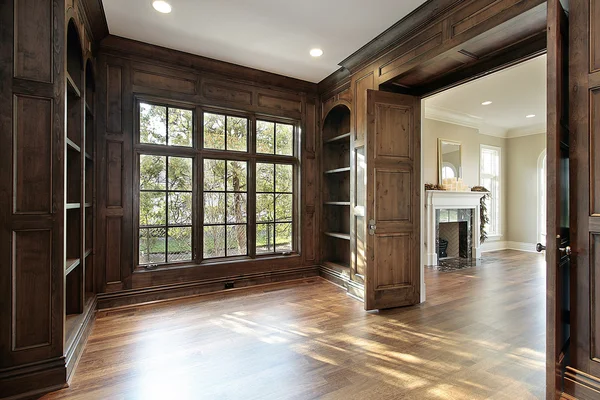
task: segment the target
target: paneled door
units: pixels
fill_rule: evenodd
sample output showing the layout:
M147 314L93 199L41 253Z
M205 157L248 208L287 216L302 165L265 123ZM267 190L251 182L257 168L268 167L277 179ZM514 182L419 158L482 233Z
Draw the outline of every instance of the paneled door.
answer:
M546 248L547 274L547 383L546 388L547 398L554 399L562 393L564 371L569 358L569 341L571 330L569 318L570 302L570 280L571 266L569 254L570 244L570 200L569 169L570 135L568 127L569 110L568 87L568 18L558 0L548 0L547 39L547 172L547 228L546 243L537 245L538 252Z
M568 33L569 53L568 74L563 69L563 76L568 76L570 145L570 185L571 189L570 214L570 243L572 250L569 272L571 281L570 290L571 305L568 315L570 322L570 344L565 363L564 382L564 393L579 399L600 399L600 0L570 0L569 5L569 26ZM548 1L549 28L556 17L551 14L560 7L557 0ZM556 255L556 268L560 268L559 260L567 256L568 252L557 250ZM560 330L561 324L557 320L556 329ZM559 245L565 250L565 242Z
M380 309L417 304L420 299L420 172L421 165L420 132L420 98L392 93L370 90L367 92L366 191L367 202L366 207L367 235L365 290L365 310Z

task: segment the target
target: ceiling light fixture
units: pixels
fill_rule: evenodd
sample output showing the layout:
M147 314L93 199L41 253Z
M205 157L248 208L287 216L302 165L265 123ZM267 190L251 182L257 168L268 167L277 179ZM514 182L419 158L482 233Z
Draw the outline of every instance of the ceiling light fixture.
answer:
M310 55L313 57L319 57L323 55L323 50L319 48L314 48L310 50Z
M484 107L485 106L492 104L492 101L485 101L481 103Z
M535 116L535 114L530 114L525 116L527 117L525 118L534 118Z
M152 4L155 10L161 13L162 13L166 14L171 12L172 10L171 6L168 2L160 0L154 0Z

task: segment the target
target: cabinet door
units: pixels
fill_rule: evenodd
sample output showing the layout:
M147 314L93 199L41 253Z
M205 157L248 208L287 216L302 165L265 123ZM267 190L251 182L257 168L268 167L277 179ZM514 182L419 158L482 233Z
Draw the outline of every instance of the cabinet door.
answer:
M420 175L421 171L420 126L420 98L398 94L369 90L367 94L367 111L366 164L367 198L365 219L368 225L365 286L365 310L380 309L417 304L420 299Z

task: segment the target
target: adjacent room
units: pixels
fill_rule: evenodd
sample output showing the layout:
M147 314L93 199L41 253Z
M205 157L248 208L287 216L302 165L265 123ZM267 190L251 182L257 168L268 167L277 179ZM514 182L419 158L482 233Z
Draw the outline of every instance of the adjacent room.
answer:
M0 400L41 399L346 399L600 399L599 275L595 271L600 255L600 139L600 10L595 1L537 0L303 0L4 0L0 2Z

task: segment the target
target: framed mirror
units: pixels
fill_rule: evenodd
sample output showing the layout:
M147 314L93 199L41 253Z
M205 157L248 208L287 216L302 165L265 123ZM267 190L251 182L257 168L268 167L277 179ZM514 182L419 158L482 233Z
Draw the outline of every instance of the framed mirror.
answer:
M462 143L439 138L438 141L438 182L441 186L444 178L462 178L462 163L461 144Z

